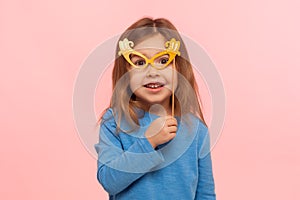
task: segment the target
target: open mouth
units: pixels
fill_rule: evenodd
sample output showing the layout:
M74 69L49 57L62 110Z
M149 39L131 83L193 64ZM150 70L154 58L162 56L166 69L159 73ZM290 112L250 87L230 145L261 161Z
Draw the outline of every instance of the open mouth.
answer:
M160 88L164 86L164 84L157 82L153 82L155 83L150 83L143 85L143 86L147 88L154 89Z

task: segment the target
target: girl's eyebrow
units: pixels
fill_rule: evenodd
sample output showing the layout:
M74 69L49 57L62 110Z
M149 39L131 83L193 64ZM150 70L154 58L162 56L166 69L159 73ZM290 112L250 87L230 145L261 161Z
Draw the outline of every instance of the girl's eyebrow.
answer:
M130 58L140 58L140 56L133 54L132 55L131 53Z

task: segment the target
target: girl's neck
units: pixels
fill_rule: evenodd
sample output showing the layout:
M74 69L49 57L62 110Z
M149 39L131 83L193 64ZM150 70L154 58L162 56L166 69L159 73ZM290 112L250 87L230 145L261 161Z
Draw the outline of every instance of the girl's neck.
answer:
M172 115L172 112L171 107L168 102L166 105L160 104L143 104L142 103L141 108L144 110L153 114L160 116Z
M136 97L135 100L135 106L143 110L159 116L163 116L172 115L172 108L171 101L170 97L158 103L150 103L138 97ZM177 112L176 108L174 111L174 116L180 116L181 112Z

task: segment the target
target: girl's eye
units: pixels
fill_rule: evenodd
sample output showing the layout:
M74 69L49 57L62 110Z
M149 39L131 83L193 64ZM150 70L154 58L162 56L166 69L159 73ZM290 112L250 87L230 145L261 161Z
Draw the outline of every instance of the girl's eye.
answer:
M168 62L168 58L161 58L160 63L161 64L166 64Z
M145 65L146 61L145 63L145 60L138 60L133 63L137 66L141 66Z

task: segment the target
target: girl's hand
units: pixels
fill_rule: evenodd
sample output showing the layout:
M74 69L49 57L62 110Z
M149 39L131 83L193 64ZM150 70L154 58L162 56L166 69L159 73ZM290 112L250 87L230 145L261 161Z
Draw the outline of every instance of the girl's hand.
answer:
M159 145L167 142L174 138L176 136L177 126L177 119L171 116L163 116L165 117L160 117L153 121L150 125L145 134L146 137L153 148L155 148Z

